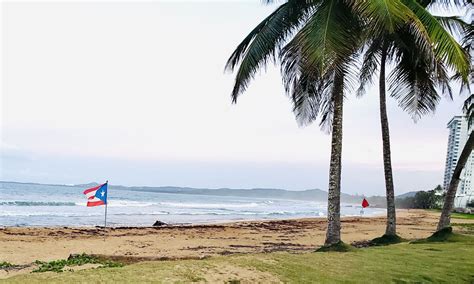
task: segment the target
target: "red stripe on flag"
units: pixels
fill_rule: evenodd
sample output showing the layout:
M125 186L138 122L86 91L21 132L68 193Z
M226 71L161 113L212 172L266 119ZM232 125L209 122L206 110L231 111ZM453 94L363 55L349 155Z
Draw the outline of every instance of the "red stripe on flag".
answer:
M102 201L88 201L87 203L87 207L92 207L97 206L104 205L106 204Z
M92 191L98 190L102 185L101 185L91 188L87 189L82 193L85 194L86 194Z

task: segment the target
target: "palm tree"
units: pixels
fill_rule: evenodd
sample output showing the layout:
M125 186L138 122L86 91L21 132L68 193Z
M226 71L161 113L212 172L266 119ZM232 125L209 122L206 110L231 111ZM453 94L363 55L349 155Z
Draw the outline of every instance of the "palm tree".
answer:
M386 28L390 25L400 25L410 18L414 19L413 13L401 2L397 0L369 1L380 5L364 6L365 1L361 1L360 10L365 13L354 13L353 1L335 0L304 1L288 0L265 19L248 35L236 49L227 62L226 68L233 71L240 62L232 95L234 103L247 86L257 70L266 65L269 60L281 60L282 64L281 70L287 95L291 96L297 121L303 126L321 117L321 125L332 131L328 197L328 224L325 246L335 245L341 242L340 231L340 194L343 108L344 93L350 86L356 52L363 45L362 28L364 15L379 28ZM420 21L414 21L418 26Z
M455 168L449 185L447 189L442 211L437 227L437 231L440 231L450 226L450 219L454 204L455 195L460 181L460 176L471 153L474 146L474 132L471 132L461 153ZM471 55L474 51L474 26L472 20L470 25L466 27L463 39L463 44L466 51ZM463 109L464 112L468 121L468 127L471 129L474 118L474 94L471 94L469 98L465 101ZM462 81L461 91L470 90L470 83L474 81L474 68L472 65L469 76L468 81ZM453 78L458 80L463 78L458 72Z
M395 28L392 32L387 30L377 34L371 34L365 53L360 75L361 84L358 91L359 96L364 94L366 85L371 82L376 70L380 65L379 80L379 101L383 148L383 154L387 207L387 220L385 234L382 238L386 240L398 241L396 230L396 221L395 198L391 161L390 137L388 119L386 108L386 61L394 63L395 67L389 76L389 90L392 96L399 100L400 106L411 114L415 119L426 113L433 111L440 99L437 87L443 92L447 92L450 97L452 96L449 79L444 62L464 76L469 65L466 54L455 40L441 25L441 21L451 29L465 26L461 19L454 17L434 17L424 9L431 1L426 1L420 4L406 1L407 5L415 13L427 30L432 41L438 44L434 50L426 47L425 43L419 41L418 31L413 29L409 23Z
M447 189L444 203L441 216L440 217L437 228L437 231L450 227L450 218L452 210L454 206L454 201L457 189L460 181L460 177L462 170L463 170L474 147L474 132L471 132L467 141L466 142L460 155L452 176L449 186ZM474 117L473 109L474 105L473 103L474 97L474 93L466 101L464 107L469 126L470 126Z
M271 59L282 59L287 63L282 69L285 78L294 78L296 87L291 89L290 84L286 84L288 93L295 92L312 99L297 101L297 95L293 96L294 108L297 118L304 117L300 102L304 104L311 104L311 116L316 118L319 114L323 113L325 123L329 123L329 115L332 115L332 132L331 155L328 197L328 227L325 245L340 243L340 186L342 142L342 117L344 92L347 72L350 68L344 68L352 61L354 52L358 49L361 31L357 18L345 1L338 0L318 1L303 1L289 0L283 4L252 31L237 48L231 56L227 64L228 69L233 70L240 61L232 96L233 102L235 102L257 70L263 66ZM281 51L279 58L276 51Z

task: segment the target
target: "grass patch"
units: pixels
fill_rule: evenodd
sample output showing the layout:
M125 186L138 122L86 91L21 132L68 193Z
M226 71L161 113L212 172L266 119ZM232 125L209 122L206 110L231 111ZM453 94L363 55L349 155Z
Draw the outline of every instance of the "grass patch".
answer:
M283 252L260 254L235 255L215 257L203 260L188 260L144 262L117 268L94 269L60 273L35 273L21 275L6 279L6 283L76 283L90 280L97 283L134 283L141 282L188 283L194 281L217 283L268 283L275 279L285 283L424 283L473 283L474 279L474 236L462 236L455 242L427 242L414 245L403 243L391 246L376 246L341 254L333 253L322 254L318 253L303 253L295 254ZM253 274L245 274L245 271L253 271ZM255 275L261 277L256 280Z
M469 219L474 220L474 214L460 213L454 213L454 211L451 215L451 218L456 219Z
M383 236L371 240L370 244L372 245L379 246L395 244L407 241L397 235L388 235L384 234Z
M100 264L100 267L122 267L123 264L116 262L100 259L83 253L79 255L73 255L66 259L50 261L51 262L35 261L38 266L38 268L32 271L36 273L41 272L45 272L50 271L59 273L64 271L64 267L80 266L86 264Z
M452 223L451 225L456 227L460 227L469 231L474 231L474 223Z
M429 237L425 239L417 240L410 243L414 244L418 244L434 242L462 242L471 241L471 243L474 239L470 236L461 234L453 233L452 228L453 227L448 227L434 233Z
M4 261L2 262L0 262L0 269L10 268L14 266L14 265L8 262Z
M316 252L347 252L356 250L357 249L341 241L338 242L338 243L326 246L323 246L317 249Z
M428 237L426 240L430 242L441 242L448 241L453 238L454 234L452 231L452 227L447 227L435 232L432 236Z
M459 213L453 212L451 214L451 218L456 219L474 219L474 214L463 213ZM441 213L443 211L440 209L425 209L428 211Z

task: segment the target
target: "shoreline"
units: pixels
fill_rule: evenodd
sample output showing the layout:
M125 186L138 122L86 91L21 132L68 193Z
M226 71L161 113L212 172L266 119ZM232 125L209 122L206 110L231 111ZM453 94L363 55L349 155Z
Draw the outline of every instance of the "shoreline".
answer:
M163 228L199 226L226 225L236 223L243 223L250 222L254 223L263 222L282 221L289 220L287 221L310 220L326 220L328 216L318 216L314 217L298 217L290 218L286 217L278 218L256 219L245 219L223 220L218 220L182 223L167 223L161 226L145 225L130 226L125 224L111 225L107 225L107 229L129 229L152 228ZM30 225L4 226L0 225L0 229L15 228L24 228L47 229L97 229L105 227L102 225L79 225L77 226L61 225L44 226L40 225ZM385 216L386 213L377 213L379 214L365 215L349 215L341 216L341 220L345 218L377 218ZM155 221L161 221L160 219Z
M26 265L24 269L17 271L0 270L0 279L31 271L33 263L37 260L44 261L67 259L69 255L86 253L129 262L154 260L197 259L235 254L281 252L302 253L312 252L324 243L326 231L326 218L315 218L233 222L209 224L177 225L158 227L118 227L105 229L94 227L10 227L0 228L0 261L4 261L17 265ZM397 210L397 231L402 238L409 239L426 238L434 232L440 213L430 210ZM341 217L342 241L351 244L359 244L385 234L386 216L363 217ZM474 220L465 220L473 223Z
M208 225L225 224L245 222L267 222L285 220L296 220L315 219L319 219L326 220L328 216L325 215L321 216L314 216L294 217L266 218L244 219L212 220L201 221L191 222L179 222L174 223L172 222L166 223L165 221L167 227L192 226L193 225ZM7 228L42 228L46 229L73 228L102 228L105 226L99 225L49 225L24 225L4 226L0 224L0 229ZM341 219L344 218L375 218L385 216L387 212L379 212L381 213L376 213L364 215L354 215L356 214L341 215ZM157 226L149 225L139 225L133 226L125 224L109 224L106 228L152 228ZM404 211L409 209L397 209L397 211ZM375 208L380 209L386 210L385 208ZM158 219L157 219L154 221L163 221Z

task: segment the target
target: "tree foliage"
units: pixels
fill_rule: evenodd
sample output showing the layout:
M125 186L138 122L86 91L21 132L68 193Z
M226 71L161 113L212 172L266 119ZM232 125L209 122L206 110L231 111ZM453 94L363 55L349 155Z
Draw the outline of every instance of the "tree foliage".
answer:
M442 186L438 185L435 189L427 191L418 191L413 197L409 197L397 199L397 208L416 209L440 209L442 205L443 198L444 198Z

